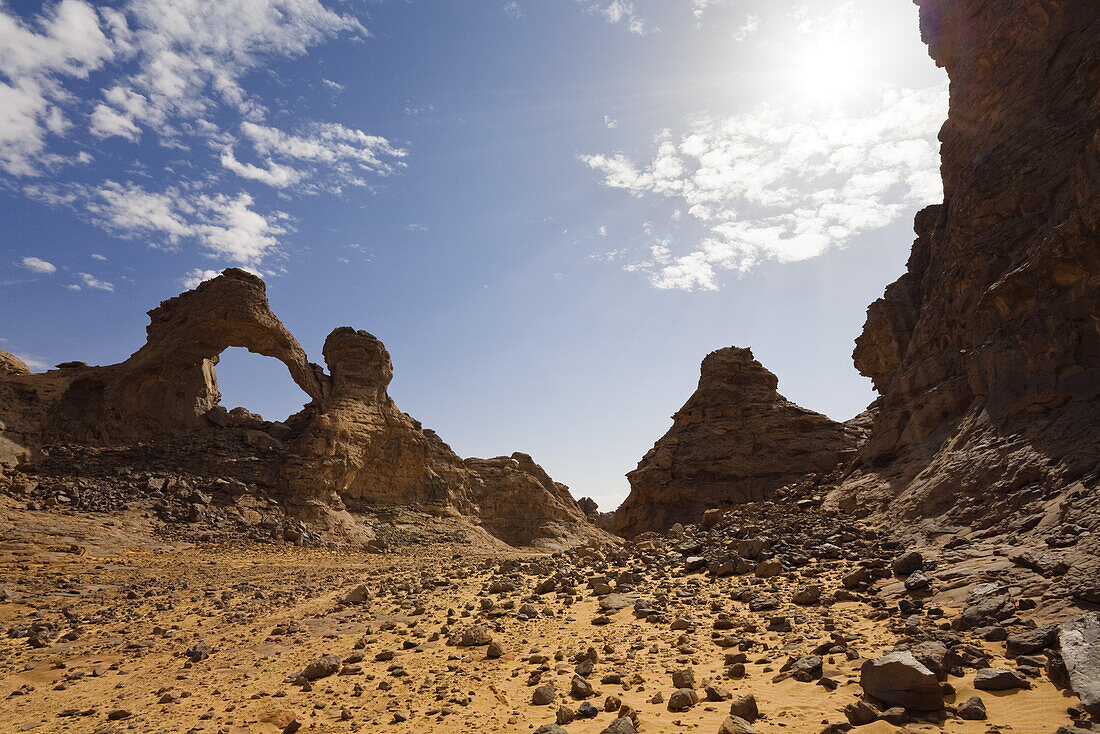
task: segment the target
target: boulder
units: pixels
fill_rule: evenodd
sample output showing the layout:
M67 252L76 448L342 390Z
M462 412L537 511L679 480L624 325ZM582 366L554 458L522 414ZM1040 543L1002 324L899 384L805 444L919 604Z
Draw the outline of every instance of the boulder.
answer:
M1100 615L1093 612L1059 626L1057 636L1059 649L1067 674L1070 688L1081 701L1082 706L1094 717L1100 717Z
M944 709L944 697L936 676L908 651L894 651L875 659L864 662L861 668L861 686L867 695L891 705L897 705L916 710L932 711Z

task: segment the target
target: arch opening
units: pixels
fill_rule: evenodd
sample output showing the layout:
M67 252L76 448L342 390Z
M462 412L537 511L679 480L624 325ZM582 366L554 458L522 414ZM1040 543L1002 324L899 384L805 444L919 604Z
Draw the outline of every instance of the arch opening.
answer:
M221 396L220 404L228 410L241 406L253 414L259 414L265 420L279 422L300 411L311 399L293 380L286 365L274 358L260 355L239 347L230 347L223 350L214 368L219 392Z

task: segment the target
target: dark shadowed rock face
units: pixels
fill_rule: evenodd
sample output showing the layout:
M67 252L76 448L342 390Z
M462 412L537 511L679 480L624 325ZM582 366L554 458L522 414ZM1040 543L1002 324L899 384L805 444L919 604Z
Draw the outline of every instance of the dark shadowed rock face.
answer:
M788 401L777 392L778 379L753 358L751 350L731 347L713 352L703 360L698 388L673 418L673 426L640 461L638 468L628 474L632 493L616 513L615 530L627 535L666 528L676 522L698 521L706 509L765 499L777 488L831 471L855 450L860 432Z
M528 455L465 463L435 433L398 409L386 390L394 373L389 353L375 336L347 327L334 329L322 348L328 372L309 362L297 341L270 310L263 281L247 272L231 269L149 312L146 344L123 363L95 368L75 361L43 374L32 374L18 358L0 351L0 471L33 461L36 450L51 443L122 447L146 443L180 471L269 487L304 516L346 509L368 509L394 505L413 506L434 515L465 516L507 542L529 544L542 541L559 546L600 536L563 486L554 482ZM215 368L221 351L237 346L283 361L296 384L312 399L303 411L276 425L239 408L227 412L220 404Z
M1100 114L1100 5L1092 0L919 0L922 35L938 65L945 67L951 79L950 115L940 134L945 201L916 215L916 238L906 272L871 307L853 356L858 370L873 380L882 397L870 439L860 452L855 472L833 499L842 509L898 513L911 518L946 514L955 520L991 523L1032 503L1036 508L1074 484L1095 498L1100 445Z

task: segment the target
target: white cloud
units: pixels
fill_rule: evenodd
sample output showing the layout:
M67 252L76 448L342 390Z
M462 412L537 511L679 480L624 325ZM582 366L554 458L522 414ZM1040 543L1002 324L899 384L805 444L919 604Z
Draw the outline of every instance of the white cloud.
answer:
M503 5L503 10L504 14L509 17L514 19L518 19L524 16L524 12L523 9L516 0L511 0Z
M147 125L170 119L191 120L201 118L211 109L225 104L245 115L262 114L263 108L247 94L242 85L244 75L266 58L302 56L313 46L342 32L362 37L369 34L355 18L329 10L318 0L129 0L116 24L120 28L117 43L136 64L138 70L124 78L104 98L124 116ZM158 131L172 135L173 127Z
M113 291L115 287L111 283L101 280L87 273L79 273L77 274L82 280L85 287L107 291Z
M287 230L276 221L281 218L281 213L271 216L264 216L252 210L253 199L250 195L243 193L233 197L222 194L211 196L200 196L195 202L202 215L193 225L194 234L209 253L234 264L257 267L262 259L277 248L279 235L285 234Z
M730 4L730 0L691 0L691 8L693 13L696 18L701 18L705 13L708 8Z
M81 291L82 289L80 285L76 284L69 284L62 286L64 289L72 291Z
M604 115L604 123L607 128L611 129L615 129L618 125L618 120L614 119L607 115Z
M634 4L631 0L617 0L594 2L590 0L577 0L584 4L586 12L596 14L604 18L608 23L624 25L631 33L644 36L660 30L647 26L646 21L637 15Z
M597 234L601 237L606 237L608 233L607 231L607 227L605 226L600 226L597 231Z
M74 209L121 236L157 238L153 245L172 247L190 241L236 265L254 266L279 247L279 238L286 233L285 215L277 211L259 212L250 193L224 186L231 176L297 193L340 192L346 186L368 187L370 178L392 174L404 166L405 150L378 136L336 123L302 121L298 129L288 133L268 124L266 102L248 89L251 73L276 59L301 57L323 41L339 36L365 38L370 35L357 19L317 0L123 0L101 8L85 0L45 3L36 19L22 20L0 0L0 172L19 178L60 171L61 165L92 162L92 155L78 146L113 139L112 158L120 157L126 143L141 144L147 139L189 152L188 166L172 187L157 191L109 180L89 184L57 175L50 183L23 185L24 193L42 202ZM341 84L324 78L325 85L339 92Z
M122 137L131 141L136 141L140 136L140 129L130 117L119 112L113 108L101 103L97 105L92 114L90 130L93 135L99 138L106 138L114 136Z
M834 36L845 31L855 28L858 24L858 14L854 0L843 0L845 1L825 4L814 2L796 2L787 12L788 17L795 21L797 31L802 34L823 33Z
M12 353L19 359L32 371L44 371L49 369L50 364L44 360L33 357L25 353Z
M270 157L265 160L266 168L261 168L252 164L241 163L235 158L232 148L226 147L221 156L221 162L224 167L242 177L253 180L278 188L285 188L299 182L303 177L303 173L293 168L275 163Z
M753 35L759 30L760 24L759 15L751 14L746 17L745 22L733 33L733 40L739 43L744 41L749 37Z
M35 273L48 275L56 272L57 268L52 263L33 256L22 257L21 262L22 266Z
M98 261L107 261L108 258L100 254L96 253L92 253L89 257Z
M334 183L336 190L340 185L367 186L367 181L362 177L367 174L386 176L405 166L402 160L408 151L393 146L387 139L335 123L312 123L302 130L300 134L291 134L270 126L245 121L240 129L259 155L268 157L270 168L272 158L280 158L322 166L324 172Z
M947 91L945 85L919 90L883 90L874 107L863 114L832 112L808 122L790 112L766 107L724 119L700 119L677 137L667 130L657 136L657 152L649 163L640 167L621 153L582 156L583 161L602 174L604 186L623 189L637 197L653 195L674 199L709 232L685 254L674 254L666 241L653 246L649 259L633 264L631 269L647 273L652 284L659 288L716 289L719 269L745 271L764 260L791 262L815 257L861 233L885 226L918 206L941 199L936 134L946 114Z
M406 228L409 231L413 231L422 232L428 230L428 226L418 223L409 223Z
M158 233L168 236L168 244L175 245L183 238L192 234L192 228L187 219L195 213L195 207L177 189L169 189L164 192L150 192L133 183L120 184L113 181L108 181L99 187L79 190L88 200L85 207L98 223L124 237L133 237Z
M209 269L192 269L179 281L187 291L193 289L203 282L212 279L220 274L220 271Z
M150 246L161 249L176 249L185 242L197 244L209 256L240 267L257 269L264 258L280 251L280 237L288 233L286 214L278 210L265 213L256 212L251 194L204 193L196 188L169 187L161 191L150 191L132 182L107 181L98 186L81 185L24 187L28 196L49 203L61 203L89 216L94 223L123 238L145 240Z
M329 79L323 77L322 81L326 86L333 90L337 92L341 92L345 89L345 85Z
M62 81L67 78L85 79L90 72L101 67L114 53L107 38L101 31L96 10L83 0L64 0L52 6L32 25L6 13L0 5L0 76L8 80L0 82L0 169L13 176L32 176L40 174L43 167L57 162L57 157L47 154L47 137L65 132L67 121L58 104L67 100Z

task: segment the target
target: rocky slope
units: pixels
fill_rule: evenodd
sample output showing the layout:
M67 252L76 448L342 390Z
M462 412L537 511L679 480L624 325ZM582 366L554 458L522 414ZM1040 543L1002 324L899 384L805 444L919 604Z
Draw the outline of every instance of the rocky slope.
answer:
M777 392L778 379L753 358L751 350L732 347L710 353L703 361L697 390L673 417L673 425L628 475L632 492L615 514L615 531L630 536L646 531L666 528L676 522L698 521L707 509L766 499L784 485L810 482L830 472L853 454L863 432L791 403Z
M438 436L398 409L386 391L393 373L390 356L380 341L366 332L340 326L327 337L322 351L328 371L310 362L296 340L269 309L264 282L247 272L231 269L151 311L146 344L123 363L101 367L69 362L43 374L32 374L13 356L0 352L0 469L23 471L4 484L43 486L43 499L63 497L67 503L82 495L75 476L85 480L84 495L112 497L141 489L190 506L160 513L210 529L248 517L281 533L304 522L327 532L356 525L354 514L401 506L430 516L462 519L509 542L556 546L600 536L562 484L555 483L530 458L518 453L511 459L463 462ZM221 405L215 370L220 352L229 347L242 347L283 361L297 384L313 401L282 424L265 421L243 409L226 410ZM260 508L270 501L282 521L240 511L242 495L254 496ZM193 502L193 493L219 501Z
M1070 565L1065 582L1078 598L1100 602L1100 443L1100 48L1100 5L1086 1L984 3L977 0L920 0L921 31L933 58L951 77L950 115L941 132L944 203L923 209L916 217L916 238L907 270L871 307L853 356L859 371L872 378L882 396L869 441L860 451L849 476L828 501L849 513L900 516L933 534L943 525L963 525L1042 539L1057 559Z

